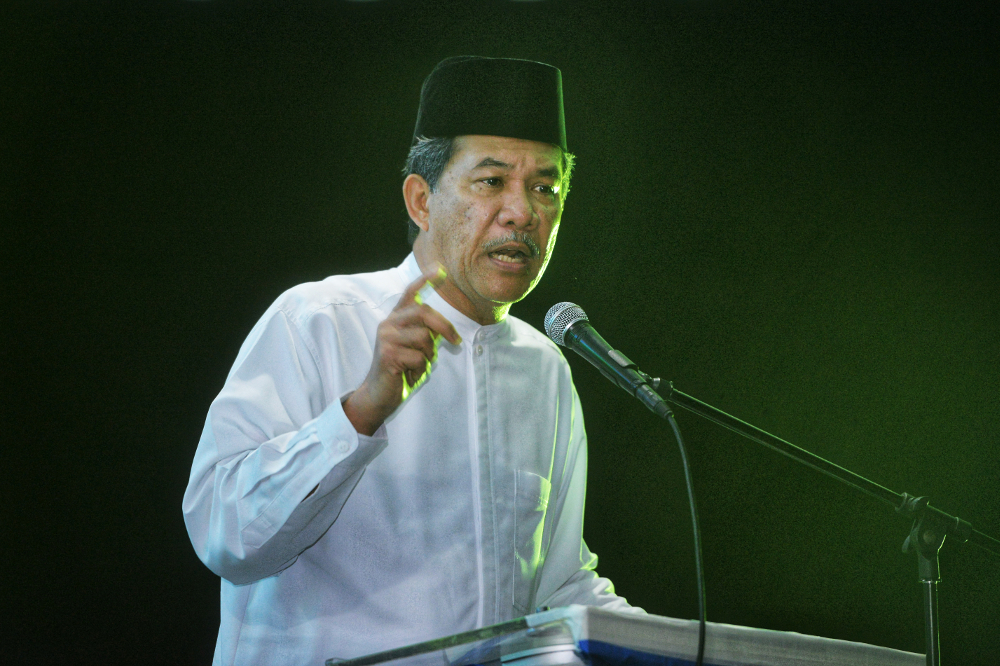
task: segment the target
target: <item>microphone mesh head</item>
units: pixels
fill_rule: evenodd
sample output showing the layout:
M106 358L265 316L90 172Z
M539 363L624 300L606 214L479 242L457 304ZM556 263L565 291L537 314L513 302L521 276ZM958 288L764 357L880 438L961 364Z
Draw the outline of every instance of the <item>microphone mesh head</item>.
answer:
M565 346L564 337L566 331L570 326L579 321L588 321L588 317L580 307L570 302L561 302L551 307L544 319L544 327L548 336L560 346Z

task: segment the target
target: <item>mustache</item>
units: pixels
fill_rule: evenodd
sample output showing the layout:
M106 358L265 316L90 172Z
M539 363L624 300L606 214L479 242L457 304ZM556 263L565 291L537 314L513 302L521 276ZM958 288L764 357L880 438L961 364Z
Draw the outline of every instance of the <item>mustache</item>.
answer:
M540 256L541 250L538 245L527 233L514 230L503 236L487 242L483 245L483 250L488 253L506 244L516 242L528 246L533 258Z

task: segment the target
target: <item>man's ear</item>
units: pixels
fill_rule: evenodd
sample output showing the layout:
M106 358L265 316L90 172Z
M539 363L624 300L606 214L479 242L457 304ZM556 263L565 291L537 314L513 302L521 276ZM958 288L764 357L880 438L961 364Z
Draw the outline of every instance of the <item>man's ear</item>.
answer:
M428 231L429 225L429 211L428 202L431 192L427 181L420 175L412 173L405 178L403 185L403 195L408 214L411 220L424 232Z

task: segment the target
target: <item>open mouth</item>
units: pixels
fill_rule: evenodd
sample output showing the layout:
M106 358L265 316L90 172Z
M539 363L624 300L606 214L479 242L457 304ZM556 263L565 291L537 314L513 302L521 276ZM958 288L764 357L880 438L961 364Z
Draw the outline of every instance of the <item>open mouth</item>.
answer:
M527 263L530 256L520 250L514 249L501 249L489 253L490 257L502 262L514 265Z

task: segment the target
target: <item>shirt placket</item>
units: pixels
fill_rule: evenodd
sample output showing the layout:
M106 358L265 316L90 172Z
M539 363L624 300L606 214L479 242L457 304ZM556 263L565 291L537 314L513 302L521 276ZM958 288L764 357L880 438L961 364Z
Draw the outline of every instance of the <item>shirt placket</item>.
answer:
M480 328L474 337L470 349L476 389L477 454L479 473L478 481L480 502L483 578L483 620L486 625L499 622L502 614L498 604L501 597L498 592L501 553L495 488L497 483L496 472L493 468L492 450L496 444L493 440L490 420L492 396L492 386L490 374L490 351L491 336L489 330Z

